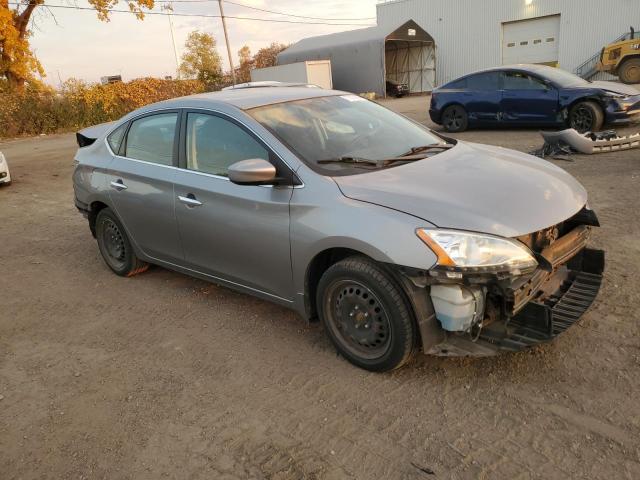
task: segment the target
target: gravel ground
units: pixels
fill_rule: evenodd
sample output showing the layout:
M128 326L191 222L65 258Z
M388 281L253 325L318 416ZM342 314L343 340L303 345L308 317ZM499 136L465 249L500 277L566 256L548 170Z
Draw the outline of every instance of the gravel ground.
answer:
M88 478L290 479L565 478L640 479L640 297L637 286L640 273L640 150L588 157L575 155L572 162L554 162L574 175L589 189L591 206L597 211L603 227L595 232L594 245L607 251L606 278L599 298L581 322L552 343L527 352L486 359L444 359L422 356L404 369L390 374L371 374L353 367L336 355L319 325L307 325L284 308L156 267L130 280L114 276L104 265L86 223L73 206L70 178L75 147L73 134L10 141L0 144L10 163L14 184L0 190L0 242L2 257L0 320L0 475L1 479ZM460 133L462 139L528 151L542 144L538 133L531 130L495 130ZM427 123L425 96L385 102L391 107Z

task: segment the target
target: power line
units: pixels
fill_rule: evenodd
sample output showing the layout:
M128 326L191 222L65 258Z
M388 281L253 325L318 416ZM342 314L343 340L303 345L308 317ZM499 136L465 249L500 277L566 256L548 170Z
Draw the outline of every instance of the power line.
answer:
M355 26L366 27L371 25L356 23L335 23L315 21L309 22L281 19L270 19L262 18L225 15L225 18L241 20L280 23L316 25L345 26ZM92 7L86 7L67 5L59 5L41 4L40 6L51 8L88 11L95 11L96 9ZM177 13L175 12L170 15L182 17L215 18L221 18L221 15L209 14L199 14ZM137 14L130 10L114 9L104 9L110 13L120 13ZM167 13L152 11L144 11L143 15L151 15L166 16L170 14ZM23 6L23 3L11 2L6 5L17 6Z
M335 21L362 21L375 20L377 17L351 18L334 18L320 17L306 16L293 14L271 10L261 8L232 1L226 0L226 3L254 10L273 14L286 16L305 19ZM215 2L218 0L157 0L157 3L198 3Z

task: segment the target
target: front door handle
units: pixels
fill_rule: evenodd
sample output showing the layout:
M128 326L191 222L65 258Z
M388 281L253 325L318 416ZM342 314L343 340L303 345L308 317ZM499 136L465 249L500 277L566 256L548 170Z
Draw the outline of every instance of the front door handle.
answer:
M119 191L125 190L128 188L123 182L121 179L118 179L118 180L110 182L111 187Z
M178 196L179 201L184 204L190 207L202 206L202 202L198 201L193 194L189 194L186 196Z

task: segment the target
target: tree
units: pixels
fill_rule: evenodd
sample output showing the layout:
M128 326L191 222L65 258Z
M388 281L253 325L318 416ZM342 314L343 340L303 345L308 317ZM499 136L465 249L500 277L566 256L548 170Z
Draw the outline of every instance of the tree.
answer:
M222 81L222 69L221 58L216 49L216 42L212 35L205 33L201 33L197 30L190 33L185 43L185 51L182 56L182 61L180 67L180 73L187 78L194 78L199 80L205 85L208 90L214 90L218 88Z
M288 47L287 45L274 42L267 47L262 48L255 54L253 58L254 68L263 68L277 65L277 54L279 53Z
M253 67L253 60L251 57L251 52L249 47L245 45L238 51L239 63L239 67L237 68L236 75L237 82L240 83L249 82L251 78L250 72Z
M9 7L9 0L0 0L0 78L5 77L10 88L23 88L26 82L36 82L36 75L44 76L44 71L41 65L30 49L29 38L31 34L29 24L35 11L44 4L44 0L15 0L20 4L11 9ZM90 4L95 8L98 18L103 21L109 21L109 10L118 4L118 0L89 0ZM152 9L154 5L154 0L127 0L129 8L140 20L144 18L143 9Z

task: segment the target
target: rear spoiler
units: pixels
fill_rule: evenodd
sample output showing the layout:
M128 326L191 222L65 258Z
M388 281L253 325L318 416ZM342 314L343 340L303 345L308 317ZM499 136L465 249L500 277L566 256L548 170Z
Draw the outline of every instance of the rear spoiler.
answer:
M76 139L79 147L82 148L93 144L94 142L108 131L109 131L112 126L114 122L108 122L86 128L77 132L76 135Z

